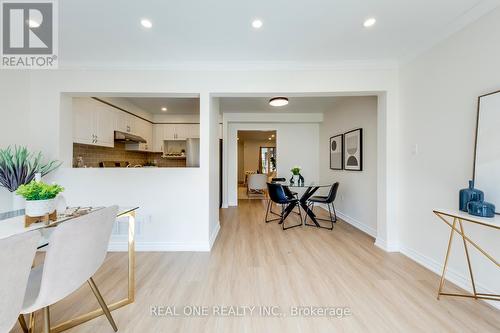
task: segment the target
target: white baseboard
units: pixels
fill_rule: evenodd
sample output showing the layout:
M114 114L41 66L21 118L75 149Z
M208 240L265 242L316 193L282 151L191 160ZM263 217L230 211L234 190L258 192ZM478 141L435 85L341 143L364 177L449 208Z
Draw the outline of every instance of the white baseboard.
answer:
M136 241L135 246L136 252L209 252L211 247L209 242L185 242L187 243L179 242L148 242ZM128 241L111 241L108 247L108 251L113 252L126 252L128 249Z
M409 258L416 262L440 276L442 275L443 264L412 249L402 246L400 248L400 252ZM446 280L465 290L470 291L471 289L471 283L469 279L463 274L447 267ZM494 293L481 285L476 282L476 288L484 293ZM483 300L487 303L496 308L500 310L500 306L499 302L493 301Z
M220 230L220 221L218 221L216 227L213 231L211 235L210 236L209 242L210 250L211 250L215 242Z
M358 220L347 215L340 211L336 210L337 216L344 221L365 233L375 238L377 233L375 229ZM328 212L328 208L324 204L320 204L315 206L323 209L327 212Z

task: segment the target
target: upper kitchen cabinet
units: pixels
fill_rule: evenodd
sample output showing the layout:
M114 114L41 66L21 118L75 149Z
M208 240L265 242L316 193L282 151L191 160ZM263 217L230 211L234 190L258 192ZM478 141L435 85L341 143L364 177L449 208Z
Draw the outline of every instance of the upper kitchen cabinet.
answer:
M114 147L114 134L117 118L117 114L114 110L95 100L88 98L73 98L73 142L76 143L108 147Z
M117 131L125 132L126 133L137 134L138 130L138 122L139 118L126 112L119 111L118 113L117 126Z
M189 138L200 138L200 133L199 135L200 130L199 124L162 124L164 131L164 135L163 140L185 140Z
M146 143L141 143L127 144L126 147L127 150L139 151L148 152L155 152L155 147L153 141L153 124L143 119L137 118L134 123L133 131L131 133L139 136L146 140Z
M200 138L200 125L198 124L188 124L187 127L188 134L188 138Z

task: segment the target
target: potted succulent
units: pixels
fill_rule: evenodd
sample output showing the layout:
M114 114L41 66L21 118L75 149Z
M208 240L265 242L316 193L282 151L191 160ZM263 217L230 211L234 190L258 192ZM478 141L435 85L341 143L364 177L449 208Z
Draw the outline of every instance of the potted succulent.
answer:
M20 185L27 184L32 181L37 173L44 176L57 168L61 165L61 162L55 161L43 162L41 153L34 154L29 152L26 147L20 147L16 146L12 149L10 146L5 149L0 149L0 187L4 187L13 194L13 209L20 209L24 208L24 204L16 192Z
M56 184L49 185L41 181L32 180L30 183L21 185L17 190L16 193L20 195L26 199L25 215L32 217L37 217L52 213L55 211L56 203L55 197L64 190L64 188Z

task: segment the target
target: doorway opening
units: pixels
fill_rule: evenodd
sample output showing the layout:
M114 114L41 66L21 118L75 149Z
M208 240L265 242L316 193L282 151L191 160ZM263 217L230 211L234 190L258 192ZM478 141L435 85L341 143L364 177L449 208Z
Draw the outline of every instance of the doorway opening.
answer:
M277 134L275 130L271 131L249 130L241 130L237 132L238 172L238 199L262 199L266 197L267 182L276 176L277 164Z

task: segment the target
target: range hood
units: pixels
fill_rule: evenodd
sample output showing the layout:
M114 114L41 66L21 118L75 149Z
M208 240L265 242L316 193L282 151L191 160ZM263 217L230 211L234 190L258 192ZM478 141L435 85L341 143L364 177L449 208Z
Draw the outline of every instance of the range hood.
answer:
M147 141L143 138L139 136L132 134L124 132L119 131L115 131L115 138L114 136L115 141L130 143L146 143Z

